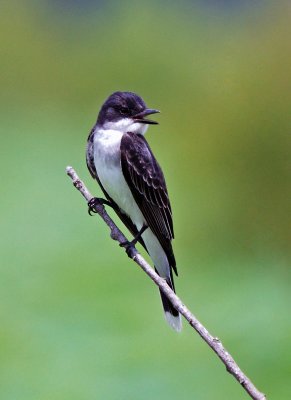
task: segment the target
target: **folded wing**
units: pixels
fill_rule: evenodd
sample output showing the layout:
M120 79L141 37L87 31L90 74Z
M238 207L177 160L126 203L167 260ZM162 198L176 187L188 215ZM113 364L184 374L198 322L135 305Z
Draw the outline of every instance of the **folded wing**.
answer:
M167 256L170 265L177 275L176 265L171 243L171 241L174 237L172 215L171 207L164 177L163 173L153 154L147 142L143 136L132 133L127 133L122 136L120 151L121 149L121 165L124 176L129 186L133 196L139 207L148 225L159 241Z

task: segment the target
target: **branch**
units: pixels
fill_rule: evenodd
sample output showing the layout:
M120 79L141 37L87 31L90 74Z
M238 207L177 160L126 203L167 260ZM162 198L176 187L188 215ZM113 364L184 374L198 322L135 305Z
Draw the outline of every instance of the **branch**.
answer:
M266 396L257 389L246 375L241 370L232 357L223 346L221 342L217 337L213 337L207 330L181 301L179 297L173 292L164 279L160 277L138 252L135 248L131 255L131 257L135 263L139 265L145 272L163 292L168 298L176 309L182 314L189 323L198 333L201 337L211 348L225 365L228 372L233 375L246 391L253 400L266 400ZM108 215L103 205L100 203L95 206L95 210L107 225L110 230L110 235L112 239L118 241L120 244L127 241L126 237L123 234ZM72 180L74 186L78 189L88 203L93 197L72 167L67 167L66 170L67 174Z

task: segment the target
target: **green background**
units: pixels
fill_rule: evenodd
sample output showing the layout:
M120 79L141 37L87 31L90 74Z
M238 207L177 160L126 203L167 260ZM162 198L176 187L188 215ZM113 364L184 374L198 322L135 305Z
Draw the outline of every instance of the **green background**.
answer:
M94 195L100 195L100 190L91 178L85 166L85 143L102 102L114 90L129 90L139 93L150 107L160 109L159 126L149 128L147 138L165 173L172 204L176 237L174 245L180 276L176 281L177 293L212 334L219 337L243 370L270 399L290 399L290 169L290 137L291 107L290 6L287 1L243 2L236 5L220 5L216 2L100 2L30 1L12 1L1 3L0 22L1 187L0 364L0 398L4 400L161 399L248 399L247 395L196 333L185 324L181 334L174 333L164 321L157 289L108 236L107 228L97 217L89 218L85 203L65 175L65 167L72 164Z

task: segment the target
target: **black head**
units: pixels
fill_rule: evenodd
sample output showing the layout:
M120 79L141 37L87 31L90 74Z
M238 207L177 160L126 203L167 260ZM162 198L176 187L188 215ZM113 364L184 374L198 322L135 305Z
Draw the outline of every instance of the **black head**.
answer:
M103 105L98 116L97 123L102 126L107 123L117 123L118 121L128 119L133 123L152 124L157 124L157 122L144 118L151 114L158 113L158 110L150 109L147 108L145 103L142 98L135 94L131 92L115 92L109 96Z

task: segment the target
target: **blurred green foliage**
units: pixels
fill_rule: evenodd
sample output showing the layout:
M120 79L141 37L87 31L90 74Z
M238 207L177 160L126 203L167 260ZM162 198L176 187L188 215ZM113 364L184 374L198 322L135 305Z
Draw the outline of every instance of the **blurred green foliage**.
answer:
M65 175L65 166L71 163L95 195L101 194L86 170L84 154L87 135L105 98L114 90L131 90L141 95L149 105L162 110L159 126L150 128L147 137L165 172L173 208L176 238L174 243L180 275L176 285L178 294L214 335L218 335L242 368L270 398L290 398L290 185L290 108L291 104L290 5L285 1L251 5L231 14L210 6L206 9L185 2L105 3L82 9L65 6L66 2L11 1L1 5L0 21L1 147L1 263L0 396L2 400L67 399L244 399L248 397L200 339L186 325L181 335L174 334L164 321L157 290L109 238L106 228L98 219L86 216L86 206Z

